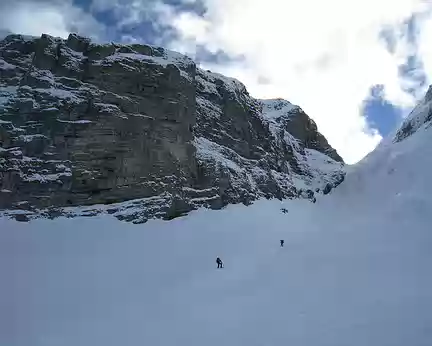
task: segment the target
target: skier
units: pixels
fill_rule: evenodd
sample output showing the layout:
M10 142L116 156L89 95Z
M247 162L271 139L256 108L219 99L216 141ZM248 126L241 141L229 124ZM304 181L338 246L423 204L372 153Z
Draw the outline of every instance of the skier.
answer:
M284 239L280 240L280 246L283 247L284 245L284 240L282 240Z
M216 262L218 266L217 268L223 268L223 264L222 260L218 257L217 256Z

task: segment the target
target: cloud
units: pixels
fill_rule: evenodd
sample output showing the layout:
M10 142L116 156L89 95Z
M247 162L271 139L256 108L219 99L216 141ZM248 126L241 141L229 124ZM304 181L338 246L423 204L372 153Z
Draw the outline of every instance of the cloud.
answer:
M6 31L23 34L39 36L44 33L59 37L67 37L70 32L75 32L100 40L104 40L104 26L95 20L91 14L85 12L80 8L75 6L71 0L42 0L38 1L20 0L1 0L0 5L0 31Z
M92 13L107 17L113 17L109 21L110 26L114 27L117 31L114 35L123 41L130 42L132 41L139 42L145 41L152 44L164 46L173 40L176 34L171 25L165 19L178 13L191 11L196 14L203 12L202 6L199 6L197 1L193 0L91 0L90 9Z
M422 18L422 23L418 33L417 32L418 38L418 55L422 57L422 61L425 75L429 77L428 81L430 85L430 79L432 75L432 44L431 46L432 38L432 21Z
M375 85L383 85L385 101L402 108L413 107L417 95L425 91L410 78L417 75L415 69L425 68L429 76L432 68L432 48L426 43L432 40L432 28L429 1L399 0L362 1L328 0L281 1L277 0L203 0L206 10L203 17L190 12L174 13L165 9L160 18L175 29L178 35L171 47L193 55L197 54L196 47L203 47L214 53L221 51L232 57L243 56L241 61L203 64L208 68L237 78L244 82L252 94L259 97L283 97L301 106L317 123L321 131L349 164L356 162L375 147L381 138L377 130L370 127L362 113L364 100L368 98L370 89ZM410 64L410 74L401 73L401 68L411 56L420 59L417 54L423 58L424 64ZM404 30L408 20L416 21L421 30ZM383 29L392 34L392 40L383 40ZM418 93L411 93L413 84ZM413 36L421 43L413 42ZM426 34L421 34L427 26Z
M382 137L372 123L363 115L364 101L368 100L371 88L382 84L382 97L384 101L402 109L404 113L422 96L432 74L432 15L432 3L428 0L370 0L358 1L336 0L264 0L88 0L87 13L72 0L0 0L0 33L7 31L36 35L43 33L64 37L72 30L100 41L116 39L127 42L147 42L167 46L192 56L205 68L237 78L247 86L252 95L262 98L281 97L299 105L316 121L321 132L349 163L356 162L375 147Z

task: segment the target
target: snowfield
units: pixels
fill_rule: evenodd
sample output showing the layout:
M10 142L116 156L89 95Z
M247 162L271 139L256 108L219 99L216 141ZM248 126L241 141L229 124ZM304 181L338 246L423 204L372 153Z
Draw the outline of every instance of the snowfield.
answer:
M259 201L248 207L237 205L218 211L200 210L169 222L155 220L142 225L121 222L108 215L68 219L42 220L21 223L5 218L0 218L0 346L112 346L116 345L255 346L291 345L298 346L432 346L432 234L430 218L432 207L430 173L432 162L431 130L424 127L398 144L388 140L361 163L351 169L343 183L328 196L321 196L315 204L306 200L278 201ZM216 256L224 261L225 269L216 269ZM285 247L279 247L279 239L285 239Z

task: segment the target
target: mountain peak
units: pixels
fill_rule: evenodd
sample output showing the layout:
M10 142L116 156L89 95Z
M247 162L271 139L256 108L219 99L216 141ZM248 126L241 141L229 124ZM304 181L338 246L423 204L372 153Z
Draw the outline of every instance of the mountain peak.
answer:
M259 100L262 104L263 112L263 116L268 119L275 119L290 114L294 110L300 108L297 106L292 104L288 101L280 98L274 99L265 99Z

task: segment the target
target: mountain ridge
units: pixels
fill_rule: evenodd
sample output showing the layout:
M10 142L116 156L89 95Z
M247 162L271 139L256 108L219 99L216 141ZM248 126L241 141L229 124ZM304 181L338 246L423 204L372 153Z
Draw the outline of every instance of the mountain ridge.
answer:
M198 68L190 58L163 48L146 45L95 44L86 38L72 34L65 40L46 35L36 38L19 35L9 35L0 42L0 208L6 210L16 209L28 217L63 215L66 208L86 205L97 214L100 209L90 206L105 204L113 215L132 222L143 222L152 217L173 218L200 207L220 208L231 203L250 203L259 198L307 198L314 202L316 193L327 193L344 179L343 160L318 131L316 125L301 108L280 99L262 101L252 98L243 84L237 80Z

